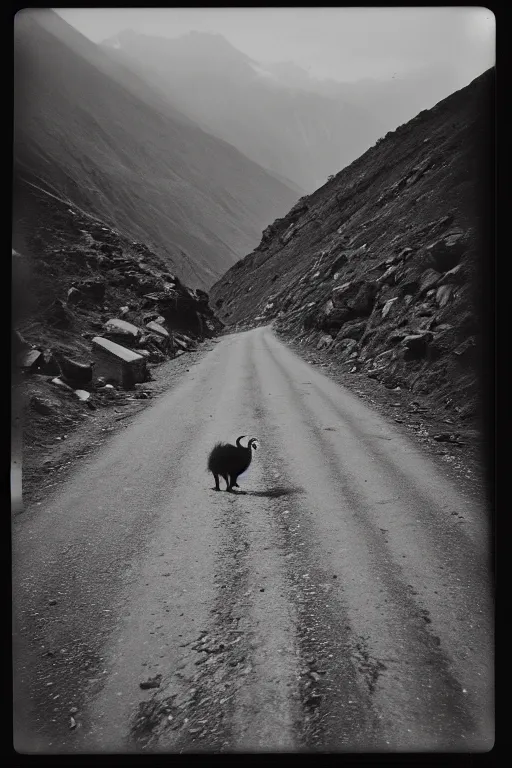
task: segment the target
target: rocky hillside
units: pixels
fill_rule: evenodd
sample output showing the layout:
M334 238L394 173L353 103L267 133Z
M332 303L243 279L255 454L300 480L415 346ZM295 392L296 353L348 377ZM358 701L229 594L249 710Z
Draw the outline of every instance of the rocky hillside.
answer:
M402 387L431 397L431 403L457 409L461 416L475 416L478 399L478 364L483 360L482 330L486 317L483 265L491 260L485 202L493 167L491 148L494 71L489 70L471 83L391 133L311 195L300 200L284 218L278 219L264 231L259 247L236 264L211 288L211 297L222 319L230 325L274 323L277 330L307 346L325 349L343 363L347 372L363 371L389 388Z
M311 191L324 183L328 175L345 165L364 151L393 124L383 122L364 105L342 95L331 96L291 85L276 72L254 60L234 47L221 35L195 32L173 39L126 31L102 43L113 59L122 62L168 96L173 104L208 131L228 142L259 164L285 179L291 179L301 190Z
M99 337L114 342L144 363L145 381L151 380L154 366L192 350L204 339L216 335L223 327L208 304L208 294L186 287L175 274L170 273L166 261L142 243L130 240L95 217L39 188L17 179L14 192L13 251L13 372L19 385L18 401L23 412L25 445L45 447L64 432L68 433L93 410L110 405L125 405L129 400L148 396L144 382L128 388L96 375L93 339Z
M26 9L17 14L15 22L14 140L15 172L96 216L129 237L145 243L164 259L168 267L189 285L206 289L233 263L256 245L262 228L293 205L299 194L228 144L206 133L132 72L112 60L100 47L89 41L49 9Z

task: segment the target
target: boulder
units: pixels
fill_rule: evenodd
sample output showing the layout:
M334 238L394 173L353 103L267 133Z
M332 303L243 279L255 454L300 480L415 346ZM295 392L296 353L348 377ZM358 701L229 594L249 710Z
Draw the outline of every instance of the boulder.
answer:
M429 260L435 270L441 272L445 272L458 265L463 255L467 249L467 244L463 239L464 232L455 232L444 237L431 244L427 249Z
M350 310L340 308L338 309L327 306L316 319L316 323L315 324L318 329L328 332L338 331L343 325L350 318L352 314ZM327 303L332 305L332 302Z
M132 389L136 383L147 381L146 357L108 339L96 336L92 341L93 351L95 362L95 374L110 382L114 382L126 389Z
M56 377L51 380L51 383L57 386L62 389L72 392L74 391L72 387L64 382L60 377Z
M376 284L368 282L361 285L357 294L353 302L349 301L347 305L351 308L354 315L360 317L366 317L370 315L372 311L378 290L378 286Z
M143 347L149 343L152 339L153 337L149 334L143 334L137 338L137 347Z
M155 321L150 322L145 325L149 330L166 339L170 338L167 330L161 325Z
M317 348L318 350L329 347L332 343L333 339L330 335L322 335L317 344Z
M140 328L122 319L115 318L107 321L104 326L105 332L109 335L123 336L132 340L136 340L142 332Z
M161 352L165 354L169 353L173 347L173 340L170 335L164 336L157 332L151 331L149 336L143 346L151 350Z
M47 311L46 318L48 323L52 326L64 329L69 328L72 323L73 317L66 305L62 300L56 299Z
M394 346L402 341L409 335L408 332L396 329L396 330L392 331L390 335L387 337L386 344Z
M381 380L382 384L388 389L396 389L399 383L399 379L397 378L395 374L386 372L382 374Z
M410 360L417 360L426 357L429 343L433 339L433 334L428 332L412 334L405 337L402 342L404 346L404 354L403 359L407 361Z
M89 303L100 304L104 301L106 286L104 279L91 278L87 278L72 286L68 292L68 303Z
M437 289L436 296L436 302L440 308L445 307L449 300L453 291L453 285L442 285Z
M390 310L394 303L395 302L397 301L398 297L396 297L386 301L383 307L381 312L382 318L385 318L388 314Z
M393 265L388 267L384 273L377 280L378 283L391 285L395 283L396 279L396 274L398 269L398 265Z
M157 312L153 311L154 312L147 312L142 315L143 322L147 325L147 323L153 321L162 324L165 322L165 318Z
M349 281L339 286L335 286L332 290L331 299L333 306L338 307L344 305L344 299L348 294L353 283Z
M60 367L54 354L50 349L48 349L43 351L42 358L39 365L39 369L42 374L48 375L55 376L59 375L60 371Z
M338 350L342 356L346 357L350 355L353 351L358 342L354 339L350 338L346 338L339 340L336 337L335 345Z
M39 369L40 364L43 360L43 353L36 349L29 349L18 353L17 360L18 367L24 370L35 370Z
M182 350L186 350L188 349L187 344L185 340L175 335L174 340L175 344L179 346Z
M441 274L433 269L429 268L423 272L420 278L419 287L421 292L426 292L433 288L439 281Z
M337 334L336 339L338 341L348 338L356 341L361 339L366 329L367 321L356 320L347 322Z
M161 288L162 282L158 278L150 276L142 276L136 275L133 281L137 294L144 295L148 293L148 292L157 291Z
M348 255L344 252L337 256L337 257L334 261L330 266L329 270L329 274L334 275L344 266L348 263Z
M425 271L425 264L422 262L414 261L399 267L396 274L396 282L401 295L409 294L412 295L416 294L419 289L421 277Z
M60 352L56 351L54 357L60 368L62 375L67 381L76 383L87 384L92 381L92 363L85 364L77 362L69 358Z
M464 282L464 271L463 264L459 263L454 267L446 272L445 272L440 281L442 285L448 284L450 285L459 284Z
M72 286L68 291L66 299L68 304L73 305L71 304L76 304L80 302L81 295L77 288Z

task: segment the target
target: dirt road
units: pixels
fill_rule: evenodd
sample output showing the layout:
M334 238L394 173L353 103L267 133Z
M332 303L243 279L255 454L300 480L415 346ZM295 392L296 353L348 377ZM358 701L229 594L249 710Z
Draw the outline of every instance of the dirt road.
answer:
M482 501L458 489L399 429L289 351L266 328L224 337L177 386L143 412L123 433L115 436L44 503L17 516L13 525L14 595L15 743L18 750L48 752L234 750L488 750L494 741L493 680L493 620L488 513ZM219 438L232 441L242 433L259 438L261 444L248 472L238 480L246 495L216 493L205 467L209 450Z

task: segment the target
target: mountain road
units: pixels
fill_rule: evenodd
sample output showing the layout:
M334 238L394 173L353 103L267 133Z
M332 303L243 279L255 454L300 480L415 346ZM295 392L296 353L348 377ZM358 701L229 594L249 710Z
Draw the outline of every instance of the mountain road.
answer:
M267 327L222 337L174 388L162 395L88 459L41 505L30 507L13 519L14 735L16 750L28 753L298 751L487 751L494 745L494 646L491 516L483 500L463 489L395 425L290 351ZM239 478L240 493L216 492L206 465L209 452L217 440L233 442L241 434L260 440L248 471Z

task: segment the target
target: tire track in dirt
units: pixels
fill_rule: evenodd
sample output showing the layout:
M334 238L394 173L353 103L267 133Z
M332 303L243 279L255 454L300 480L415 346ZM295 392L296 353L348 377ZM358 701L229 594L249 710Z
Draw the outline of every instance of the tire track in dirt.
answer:
M282 596L281 573L275 554L268 525L268 498L250 490L246 494L210 494L218 511L218 522L221 538L215 566L215 600L208 623L198 636L188 643L183 664L148 701L143 702L132 720L131 737L136 748L151 751L188 752L192 751L225 752L234 749L265 749L269 743L283 749L294 748L292 702L297 698L288 692L295 678L291 668L295 661L286 602ZM240 370L245 372L231 389L228 407L222 409L224 435L234 435L244 430L250 436L258 433L259 421L253 403L253 378L247 367L248 344L239 353L234 351ZM257 454L248 475L239 479L243 488L248 484L262 486Z
M263 342L260 356L270 355L273 360L272 381L279 395L286 389L286 397L281 397L272 422L279 423L286 457L286 435L290 444L293 432L295 446L308 446L309 450L287 465L296 477L309 475L315 479L314 530L331 550L332 559L342 571L343 579L340 586L348 601L347 606L356 640L355 649L364 662L361 668L368 672L366 657L374 659L374 668L383 671L386 665L390 670L382 675L378 688L381 720L388 744L395 743L402 749L408 742L414 749L445 743L450 749L455 742L462 743L474 733L474 724L464 702L462 687L451 675L447 658L439 646L439 640L428 631L429 617L413 598L400 567L395 566L389 550L369 513L368 504L353 491L362 480L348 472L339 453L340 445L335 452L318 423L318 412L312 412L309 398L296 391L297 370L292 373ZM345 557L337 557L332 547L337 538ZM315 559L320 562L326 554L318 551ZM371 643L366 648L361 645L361 636ZM267 362L266 372L269 383L269 366ZM380 498L390 498L383 493ZM316 456L324 458L320 463Z
M342 750L463 749L472 735L475 750L488 743L490 730L477 702L488 693L490 668L485 665L486 622L482 567L473 557L475 537L458 534L459 523L443 519L446 511L427 493L429 464L406 454L406 442L394 449L378 416L347 399L345 419L343 389L334 396L317 373L260 330L226 338L195 370L194 377L147 410L122 436L115 438L37 515L19 520L21 535L15 551L26 569L19 572L17 602L27 641L21 669L28 680L50 670L60 687L52 693L43 678L27 687L36 722L27 720L34 733L38 728L63 751L226 752L241 750ZM262 440L249 471L239 479L244 495L217 493L205 468L209 450L217 439L232 440L244 431ZM67 665L54 657L35 662L29 657L39 641L65 648L76 641L76 654ZM84 657L84 676L98 668L102 677L91 691L78 669L79 653ZM63 591L53 610L52 628L45 626L48 598ZM76 729L69 731L69 705L79 699ZM420 484L415 483L414 462L425 475ZM467 526L474 516L474 509L463 509ZM48 706L60 707L54 724ZM444 482L436 476L437 498ZM463 690L464 673L473 684Z
M198 444L219 429L209 417L223 401L227 408L232 392L222 383L237 372L237 361L225 345L200 364L201 374L192 386L188 381L169 394L175 410L192 394L206 390L214 377L222 397L198 399L199 408L189 416L168 419L166 399L146 411L131 429L130 445L143 435L152 461L144 462L126 444L126 435L118 435L75 477L73 485L52 496L48 504L19 518L14 554L17 595L15 606L15 668L24 693L17 717L26 721L17 727L19 738L25 739L26 724L31 724L24 743L52 751L112 747L122 744L126 734L121 732L130 703L139 695L137 671L151 647L157 662L167 641L181 633L181 623L187 631L187 621L179 617L181 596L175 594L176 604L168 600L169 581L161 571L177 569L178 578L188 579L190 569L180 543L189 541L191 558L194 552L193 529L196 523L182 524L180 518L196 502L187 490L190 460L197 466L197 454L207 449ZM77 729L69 731L69 708L76 710ZM168 611L176 611L169 638L162 636L170 619ZM166 423L174 423L171 449L167 444ZM56 605L48 606L48 597L57 597ZM156 413L157 428L149 429ZM129 658L129 663L123 664L123 651ZM175 461L182 456L181 467ZM39 643L43 646L37 659Z
M407 592L398 597L403 606L414 597L411 610L424 621L436 644L444 649L444 667L450 686L460 700L459 709L473 712L480 724L474 733L470 727L460 736L479 746L493 729L492 656L492 610L489 532L481 500L468 500L428 466L434 481L430 487L421 473L427 463L426 457L419 457L400 443L395 449L391 444L372 441L371 434L379 438L387 426L380 418L374 419L364 406L361 413L351 411L341 399L339 388L327 379L318 375L313 378L304 408L315 427L322 423L336 424L338 428L316 429L323 446L323 454L335 462L333 468L345 482L343 491L361 525L373 536L372 552L379 552L379 537L385 543L382 564L393 568L397 584L407 584ZM286 365L282 372L292 390L297 387ZM265 336L264 343L267 349L275 347ZM282 359L291 354L285 349ZM391 429L388 436L395 437Z
M269 405L275 394L267 391L274 386L268 380L269 362L262 363L260 342L253 339L253 376L259 379L258 415L263 422L266 439L260 462L267 478L278 469L287 480L285 486L296 492L276 499L271 509L273 534L286 576L286 596L296 618L295 630L298 694L300 701L299 715L296 721L297 741L301 749L363 749L372 741L377 742L378 722L373 713L366 686L361 684L358 668L349 650L352 642L352 632L344 606L333 595L333 574L327 570L312 543L317 539L311 511L315 504L308 491L299 484L301 475L287 472L294 443L284 444L280 438L281 420L273 416ZM279 387L277 397L281 400L289 395Z

